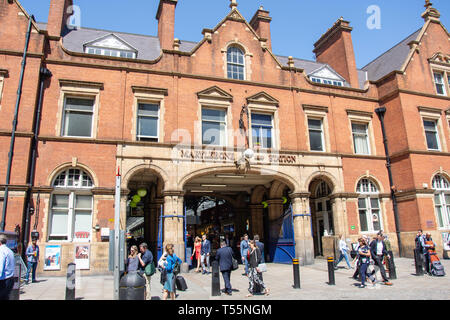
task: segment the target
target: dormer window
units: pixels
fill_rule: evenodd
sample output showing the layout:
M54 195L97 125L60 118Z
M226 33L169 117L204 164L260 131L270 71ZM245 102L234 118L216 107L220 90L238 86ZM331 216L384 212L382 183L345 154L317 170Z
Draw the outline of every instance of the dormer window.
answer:
M227 74L229 79L245 80L245 71L244 52L239 48L235 46L230 46L227 51Z
M343 82L341 81L332 80L328 79L319 78L315 77L311 77L310 80L316 83L321 83L330 85L339 86L343 86Z
M124 58L135 59L137 58L138 51L129 44L122 39L117 36L113 34L110 34L84 44L84 52L89 54L93 54L107 56Z
M338 86L342 87L345 83L345 79L342 77L328 65L324 65L307 75L312 82L317 83L319 83L329 85Z

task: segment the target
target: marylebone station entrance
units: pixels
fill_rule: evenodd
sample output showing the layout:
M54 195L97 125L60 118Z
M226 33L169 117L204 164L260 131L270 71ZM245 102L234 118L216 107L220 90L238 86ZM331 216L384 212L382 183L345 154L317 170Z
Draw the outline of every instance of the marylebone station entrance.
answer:
M315 228L311 223L311 214L309 210L309 194L302 195L294 194L289 182L276 174L263 174L257 170L250 170L244 173L238 173L234 170L212 170L192 176L183 182L183 192L165 192L164 179L151 169L136 170L127 181L128 194L122 204L126 209L126 229L128 249L131 245L146 242L159 259L165 245L170 242L175 245L176 254L189 264L195 265L195 259L190 260L194 249L195 238L205 235L211 242L212 255L220 246L220 241L224 239L234 251L236 258L240 259L240 242L246 233L252 240L256 234L264 244L266 261L278 263L291 263L299 251L309 251L303 263L312 263L314 258L312 232ZM323 215L319 228L328 227L327 216ZM321 245L317 242L318 251Z

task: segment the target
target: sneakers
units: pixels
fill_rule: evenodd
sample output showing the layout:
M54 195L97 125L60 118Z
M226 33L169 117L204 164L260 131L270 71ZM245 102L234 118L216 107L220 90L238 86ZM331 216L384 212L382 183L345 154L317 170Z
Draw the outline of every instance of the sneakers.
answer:
M366 286L367 285L362 285L362 284L358 287L361 288L365 288Z

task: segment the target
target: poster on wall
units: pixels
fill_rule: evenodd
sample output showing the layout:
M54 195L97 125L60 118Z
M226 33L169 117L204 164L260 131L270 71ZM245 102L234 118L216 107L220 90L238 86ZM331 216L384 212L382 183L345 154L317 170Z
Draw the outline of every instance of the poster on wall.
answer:
M443 244L443 249L446 251L450 251L450 233L444 232L443 234L442 232Z
M44 270L61 270L61 245L46 245L45 248L44 266Z
M88 244L78 244L76 245L75 246L75 259L76 269L79 270L89 270L90 268L90 245Z

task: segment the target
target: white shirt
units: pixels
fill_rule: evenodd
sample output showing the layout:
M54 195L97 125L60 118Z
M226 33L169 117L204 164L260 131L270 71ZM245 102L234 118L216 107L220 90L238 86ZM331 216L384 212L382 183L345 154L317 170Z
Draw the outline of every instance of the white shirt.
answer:
M346 242L344 240L340 240L339 245L339 247L341 252L348 251L348 248Z
M382 255L383 253L383 243L380 241L378 241L377 244L377 255Z
M0 280L3 280L8 279L14 276L15 266L15 260L13 251L6 246L7 245L2 244L0 247Z

